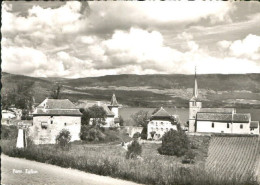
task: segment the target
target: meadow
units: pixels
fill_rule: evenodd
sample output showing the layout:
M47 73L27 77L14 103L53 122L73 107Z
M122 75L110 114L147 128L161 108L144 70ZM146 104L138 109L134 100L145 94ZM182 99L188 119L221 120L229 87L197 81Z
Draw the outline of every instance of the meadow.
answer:
M160 155L157 151L157 149L161 144L149 143L142 143L142 159L135 160L125 159L126 152L120 144L88 144L80 142L72 143L70 150L64 151L55 145L40 145L38 146L32 145L25 149L15 149L15 140L1 140L2 153L14 157L20 157L45 163L52 164L67 168L75 168L86 172L134 181L139 183L148 184L177 185L226 185L230 184L235 185L256 185L257 183L256 179L250 175L246 179L242 179L235 177L222 178L204 169L207 155L207 150L209 142L209 137L199 137L193 137L196 147L194 150L196 154L195 164L182 164L181 162L182 158L171 156Z

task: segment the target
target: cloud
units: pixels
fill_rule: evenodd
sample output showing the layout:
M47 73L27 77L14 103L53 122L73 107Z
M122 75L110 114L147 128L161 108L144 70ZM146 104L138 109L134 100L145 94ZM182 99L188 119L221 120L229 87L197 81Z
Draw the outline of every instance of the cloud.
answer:
M260 36L251 34L249 34L242 40L236 40L232 42L230 41L226 41L226 40L218 42L219 47L223 49L228 50L231 56L248 58L254 60L259 60L260 58Z

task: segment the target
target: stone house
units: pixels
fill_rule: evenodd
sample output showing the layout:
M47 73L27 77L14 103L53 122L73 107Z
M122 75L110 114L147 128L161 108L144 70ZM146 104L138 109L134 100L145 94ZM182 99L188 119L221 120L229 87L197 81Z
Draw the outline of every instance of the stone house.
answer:
M177 131L178 117L177 115L170 115L162 106L156 113L152 115L147 125L147 139L153 139L157 140L161 138L165 133L172 129ZM155 132L154 136L153 138L151 132Z
M56 144L56 137L63 128L69 131L71 135L71 141L80 140L79 136L81 127L81 113L70 100L66 99L50 99L46 98L40 105L38 105L33 113L33 121L32 125L29 129L29 136L31 137L35 144Z

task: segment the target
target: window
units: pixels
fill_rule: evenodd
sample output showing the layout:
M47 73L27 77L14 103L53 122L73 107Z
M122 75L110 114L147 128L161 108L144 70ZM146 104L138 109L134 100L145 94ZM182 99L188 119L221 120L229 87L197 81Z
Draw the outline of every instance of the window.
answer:
M158 123L156 121L156 126L158 126Z
M163 128L161 128L161 131L163 131Z
M53 124L53 120L51 120L51 124Z
M214 122L212 122L212 128L214 128Z
M166 129L167 133L169 130L167 127Z
M156 128L157 131L160 129Z
M243 129L243 124L240 124L240 129Z
M41 122L41 128L43 129L47 129L47 124L48 126L47 122Z
M163 125L163 122L161 122L161 125Z
M227 128L230 128L230 126L228 122L227 124Z
M68 123L64 123L64 126L68 125L66 124Z

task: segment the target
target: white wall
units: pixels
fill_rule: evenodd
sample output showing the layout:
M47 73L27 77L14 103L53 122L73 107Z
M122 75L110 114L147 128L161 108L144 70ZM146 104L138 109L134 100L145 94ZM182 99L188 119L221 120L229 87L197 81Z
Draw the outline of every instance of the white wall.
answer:
M204 132L221 133L227 133L244 134L250 134L249 123L229 123L229 128L227 128L227 122L214 122L214 129L212 126L212 121L197 121L197 132ZM242 124L243 125L243 129L240 129L240 125Z
M36 144L55 144L56 142L56 137L62 129L67 129L70 133L72 137L71 136L71 141L80 140L79 135L81 127L81 117L79 116L53 116L53 119L49 116L36 116L34 117L33 118L33 125L29 128L30 135ZM47 129L43 129L41 125L42 121L43 122L47 123ZM51 125L51 120L53 120L53 122Z
M118 118L119 118L119 111L118 107L112 107L111 110L113 112L115 116L113 117Z
M150 133L153 131L157 132L156 133L154 137L154 139L158 139L162 137L165 133L169 131L170 129L177 130L177 125L172 125L170 121L162 120L152 120L151 122L150 120L147 126L147 139L148 139L152 138Z
M259 135L259 125L258 128L254 128L252 131L250 128L250 134L255 134Z

